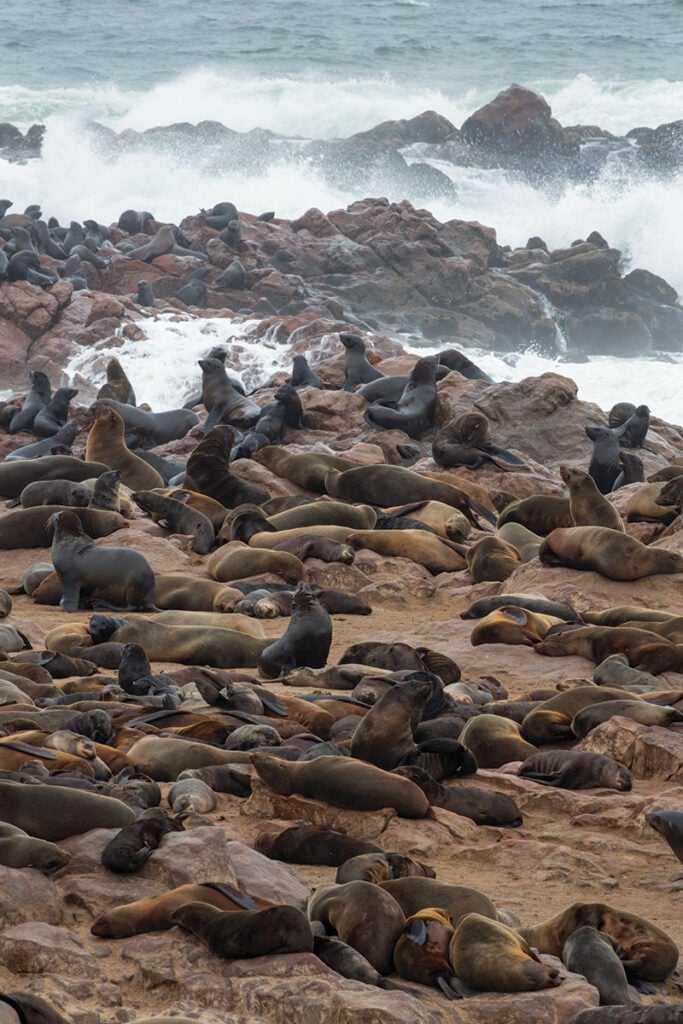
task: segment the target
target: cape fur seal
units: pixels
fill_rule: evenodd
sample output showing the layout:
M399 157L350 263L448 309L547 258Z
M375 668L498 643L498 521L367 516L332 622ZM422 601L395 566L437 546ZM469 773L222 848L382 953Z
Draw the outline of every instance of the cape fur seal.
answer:
M260 672L267 677L272 678L286 674L301 666L307 666L313 668L322 668L326 663L332 640L332 621L328 612L313 594L309 584L300 582L294 592L291 603L291 618L287 629L281 638L263 650L258 665Z
M312 951L313 938L308 920L303 912L292 906L275 906L259 911L224 911L203 902L185 903L172 912L171 920L203 940L214 953L229 959L240 959L259 956Z
M405 916L399 905L390 894L374 884L362 880L338 884L333 883L318 886L309 900L307 911L310 921L321 921L327 929L334 930L342 941L346 942L363 955L380 974L389 974L393 968L393 950L405 924Z
M544 564L597 572L609 579L624 581L636 580L651 575L683 572L683 555L661 548L649 547L618 531L594 525L553 530L545 539L539 551L539 557Z
M95 420L86 440L86 460L104 463L106 469L119 470L124 484L134 490L152 489L165 486L162 477L146 462L130 451L124 440L125 425L122 419L114 409L104 404L97 404L94 411ZM97 473L91 475L101 475Z
M575 526L599 526L624 532L625 527L622 519L613 504L603 497L590 474L578 468L560 465L560 474L569 491L570 513Z
M397 402L384 404L382 400L369 405L364 414L365 421L371 426L377 429L396 429L404 431L409 437L418 438L427 430L434 428L437 399L435 370L436 364L433 357L423 357L417 361Z
M465 916L457 925L449 947L449 958L457 977L469 987L481 991L515 992L534 991L560 985L559 969L542 963L538 955L519 933L498 921L494 921L477 913L472 913Z
M158 610L153 601L155 580L153 571L146 558L132 549L111 547L107 548L97 547L83 529L78 515L72 511L62 511L53 514L50 519L54 529L51 552L53 565L63 587L60 605L64 611L77 611L83 591L89 596L96 592L100 601L120 610ZM100 511L99 515L117 515Z
M42 505L27 509L22 509L0 516L0 549L48 547L51 541L50 527L53 516L63 513L76 519L80 528L85 530L89 537L99 539L128 526L127 521L117 513L79 507L66 507L51 505Z

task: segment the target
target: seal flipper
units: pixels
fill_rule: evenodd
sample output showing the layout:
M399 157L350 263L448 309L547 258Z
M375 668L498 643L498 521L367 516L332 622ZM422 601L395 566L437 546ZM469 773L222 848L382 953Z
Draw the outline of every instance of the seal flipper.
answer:
M435 978L438 987L449 1000L461 999L475 994L473 990L464 985L455 974L443 972Z
M79 580L71 579L62 574L61 580L62 584L62 596L60 602L60 606L64 612L76 612L79 606L81 586Z
M252 896L226 883L210 882L203 882L201 884L218 892L230 899L235 903L247 910L258 910L258 905Z
M492 444L488 442L480 442L475 446L480 450L499 457L505 461L515 465L525 465L524 461L507 450L498 446Z
M418 918L412 918L406 925L404 929L403 934L406 938L415 944L421 946L425 945L427 938L427 928L424 919Z

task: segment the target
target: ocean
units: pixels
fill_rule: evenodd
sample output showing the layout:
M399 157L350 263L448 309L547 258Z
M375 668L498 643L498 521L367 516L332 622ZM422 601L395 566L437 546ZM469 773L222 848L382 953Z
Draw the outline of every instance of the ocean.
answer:
M110 223L127 207L151 210L158 219L176 221L226 198L253 214L271 208L280 216L293 218L313 206L334 210L361 196L331 185L317 169L286 157L274 165L231 168L199 152L125 152L115 158L97 149L84 125L94 119L118 131L214 119L236 130L269 129L289 138L338 138L367 129L387 119L410 117L431 108L459 126L467 115L514 81L543 93L561 124L595 124L616 134L683 118L683 66L680 59L682 3L678 0L542 0L459 2L452 0L298 0L200 0L117 0L100 6L80 0L5 0L0 38L0 118L25 128L37 120L48 127L42 158L22 165L0 161L0 192L13 200L17 210L34 201L63 222L90 217ZM627 174L610 162L594 181L532 185L504 171L436 165L453 179L456 197L429 202L436 217L477 220L496 229L500 244L522 245L530 235L541 235L551 247L565 246L596 229L622 253L625 268L644 267L662 276L683 294L683 178ZM676 355L668 362L622 360L605 358L562 370L580 381L580 395L608 407L612 397L650 404L653 413L683 422L683 361ZM500 378L513 379L556 366L530 352L504 361L486 354ZM381 191L392 199L422 200L387 177ZM260 375L265 378L270 362L264 355Z

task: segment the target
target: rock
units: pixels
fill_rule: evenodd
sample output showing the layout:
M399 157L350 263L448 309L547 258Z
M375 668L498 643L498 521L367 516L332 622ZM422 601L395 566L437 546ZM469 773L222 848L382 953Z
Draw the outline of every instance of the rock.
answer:
M164 836L159 846L138 876L146 880L157 881L171 888L184 884L209 880L224 882L231 885L238 885L231 863L226 835L220 828L205 826L187 832L171 833Z
M227 844L227 855L229 863L239 888L250 894L275 903L285 903L304 909L310 892L310 886L288 865L270 859L245 844L230 840Z
M320 825L328 825L357 839L374 840L383 832L390 820L396 816L394 808L385 808L375 811L350 811L296 794L289 796L281 796L273 792L254 776L252 780L252 795L240 805L241 813L252 816L298 821L303 820Z
M635 778L656 778L679 783L683 781L683 733L673 728L647 727L627 719L616 716L593 730L578 744L576 749L593 751L611 756L629 768Z
M58 925L62 922L63 912L59 895L52 881L39 871L30 868L16 869L0 866L0 926L4 928L8 925L17 925L26 922L42 921L50 925Z
M581 976L568 973L558 959L543 955L541 960L561 969L563 981L559 987L540 991L511 994L484 993L458 1002L456 1011L462 1024L565 1024L574 1015L585 1009L596 1007L599 1001L598 991Z
M60 878L59 889L65 906L86 910L93 918L111 907L138 899L156 896L165 891L167 887L160 882L144 880L139 877L127 875L120 876L101 870L99 875L79 875Z
M4 968L17 974L63 974L86 978L95 978L98 974L97 959L85 951L79 938L70 931L42 922L33 922L18 925L4 931L0 937L0 957Z

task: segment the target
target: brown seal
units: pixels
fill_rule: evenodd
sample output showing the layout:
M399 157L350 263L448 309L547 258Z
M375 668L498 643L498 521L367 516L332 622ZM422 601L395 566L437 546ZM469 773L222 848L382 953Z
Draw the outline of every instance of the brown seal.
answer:
M444 503L437 501L422 501L397 506L393 508L385 509L385 515L393 519L400 519L405 517L429 526L437 535L458 543L463 541L471 534L471 524L463 513Z
M638 619L642 621L665 622L675 617L672 613L630 605L612 607L599 611L588 611L581 614L585 624L597 625L616 626Z
M343 472L356 466L351 460L325 453L314 452L300 453L290 453L284 448L276 446L267 446L253 453L252 457L254 461L264 466L273 473L290 481L303 489L321 494L325 493L325 478L330 469Z
M342 941L346 942L363 955L380 974L389 974L393 968L393 950L405 924L405 916L399 905L387 891L367 881L352 881L341 885L327 884L318 886L309 900L308 913L310 921L321 921L328 930L334 930Z
M528 741L536 746L575 738L571 728L572 720L577 713L590 705L612 700L628 699L632 697L630 693L614 688L590 686L579 686L560 693L548 700L525 716L521 728L521 735Z
M303 563L295 556L287 552L275 551L264 548L253 548L238 542L234 542L224 547L220 548L211 555L207 563L207 569L213 579L222 582L238 581L262 573L274 573L281 576L286 582L297 583L304 578L305 572Z
M594 626L580 626L561 631L549 633L535 648L537 653L548 656L561 657L570 654L577 654L600 664L609 656L616 653L625 654L631 667L638 668L656 675L662 672L683 670L683 647L666 640L653 631L623 626L608 627ZM623 692L622 697L632 696Z
M351 756L373 764L389 772L402 762L406 756L414 751L413 726L422 716L423 711L433 692L433 684L425 673L418 673L417 678L394 684L377 702L364 717L356 729L351 741Z
M531 561L537 556L543 538L539 535L534 533L518 523L510 522L505 524L497 530L497 536L502 540L512 545L518 552L524 564Z
M68 479L75 482L81 482L108 470L108 466L102 463L92 463L67 455L50 455L32 459L21 459L0 464L0 496L8 498L17 498L28 484L39 480L56 479Z
M173 498L166 497L154 491L147 490L133 492L132 497L136 504L152 518L154 522L163 524L171 533L192 536L192 550L199 554L208 554L215 542L215 532L212 522L201 512Z
M201 902L185 903L172 912L171 920L203 940L214 953L229 959L240 959L259 956L312 951L313 939L309 923L303 912L292 906L276 906L258 911L222 911L211 905Z
M71 855L53 843L30 836L22 829L3 821L0 825L0 864L7 867L17 869L28 867L48 873L62 867L70 861Z
M237 477L230 470L230 456L235 436L233 429L227 425L222 424L213 428L203 439L192 452L187 461L184 487L206 495L228 508L233 508L245 502L261 503L269 498L268 492Z
M422 565L435 575L444 572L456 572L465 568L466 563L461 551L452 542L421 529L409 529L397 531L374 530L360 531L348 535L347 541L354 548L371 550L386 557L402 557Z
M400 504L408 494L414 500L437 500L460 510L473 525L479 525L475 513L492 522L493 517L489 509L469 497L467 493L452 484L443 483L401 467L383 464L370 466L362 466L344 471L330 470L325 477L325 489L331 496L353 502L363 502L384 507Z
M464 916L474 912L496 920L497 912L491 900L484 894L476 889L455 885L450 885L437 880L425 877L404 877L379 883L381 887L391 894L401 907L407 918L426 908L437 907L447 914L454 925Z
M667 483L661 482L643 484L628 500L625 507L627 522L659 522L670 523L678 516L680 508L680 500L683 493L683 487L680 480Z
M120 828L134 820L136 814L119 800L106 796L77 789L38 784L26 785L10 781L0 780L0 814L3 821L17 826L36 838L54 842L97 828Z
M115 356L108 360L106 371L106 383L99 388L96 399L109 398L125 404L137 405L135 394L132 386L119 361Z
M255 667L262 652L271 641L249 636L241 632L216 627L159 625L150 619L122 620L110 619L112 631L106 639L116 643L137 643L143 647L150 661L173 661L181 664L204 665L219 668ZM93 616L100 621L109 617L103 616Z
M335 866L342 865L350 859L366 854L384 854L378 846L352 837L329 826L300 823L285 829L279 833L263 832L258 835L254 844L257 851L273 859L289 863Z
M215 611L201 611L173 609L169 609L160 612L155 616L154 623L161 625L205 626L209 627L234 630L262 639L265 635L263 625L249 616L243 614ZM136 616L129 616L132 621Z
M522 777L531 779L542 784L572 790L606 788L622 791L630 791L632 787L632 777L630 771L622 764L608 756L586 751L556 750L537 751L528 757L520 768L518 774Z
M384 807L393 807L400 816L420 818L428 813L429 804L423 792L409 780L384 771L372 765L339 756L324 756L308 762L288 762L273 756L258 752L251 755L251 760L261 780L276 793L287 796L296 793L326 802L334 806L357 810L378 810Z
M97 595L98 600L120 610L140 609L157 612L153 600L155 580L153 571L146 558L132 549L112 547L108 548L97 547L83 529L76 511L60 511L50 517L54 529L51 552L53 564L62 584L61 608L68 612L77 611L82 593L89 596ZM115 515L115 513L99 513L105 515Z
M297 553L289 544L314 537L321 541L325 540L334 541L338 544L343 544L354 531L352 528L332 525L320 525L322 526L298 527L279 531L262 531L250 535L248 542L250 547L286 550ZM306 555L303 557L321 557L317 555Z
M491 643L532 646L538 643L553 626L564 623L565 620L549 615L543 615L529 611L516 605L503 605L482 618L478 621L471 634L470 643L474 646Z
M674 810L662 810L648 813L644 816L648 824L665 838L672 851L681 863L683 863L683 812Z
M84 508L65 508L61 506L44 505L32 508L19 510L0 517L0 549L49 547L51 539L51 519L55 514L63 512L76 518L91 538L102 538L128 526L126 520L116 513Z
M574 716L571 726L573 733L578 739L582 739L598 726L613 717L618 716L649 726L657 726L665 728L671 724L683 722L683 713L670 706L651 704L644 700L635 699L610 700L585 708Z
M279 531L290 529L327 525L346 527L352 530L372 529L376 521L376 512L368 505L350 505L346 503L332 500L316 500L304 505L282 511L269 516L267 522Z
M623 911L601 903L577 903L538 925L520 928L519 933L529 944L543 953L559 957L568 939L579 927L586 926L594 927L615 939L626 955L625 966L629 977L654 982L664 981L673 971L678 961L678 948L664 931L649 921L627 911Z
M457 925L449 947L449 959L458 978L467 986L480 991L515 992L534 991L560 985L558 968L543 964L537 954L519 933L498 921L494 921L477 913L472 913L465 916Z
M134 490L150 489L164 486L163 480L158 472L142 459L132 453L128 448L124 439L125 426L122 419L115 410L108 406L97 404L94 409L94 423L88 434L86 445L86 460L104 463L108 469L119 470L121 474L121 481L127 486Z
M545 539L539 551L540 559L544 564L597 572L609 579L624 581L636 580L651 575L683 572L683 555L665 549L649 547L626 535L603 527L586 526L553 530Z
M480 768L498 768L511 761L522 761L535 752L535 747L526 741L516 722L497 715L483 714L469 719L459 737L460 742L468 748L474 756Z
M624 532L624 523L615 506L602 495L590 474L578 468L560 465L560 474L569 491L570 511L574 526L599 526Z
M519 551L509 543L497 537L484 537L467 550L466 560L469 571L476 583L487 581L504 581L518 568L523 564Z
M141 869L158 846L162 838L169 833L183 831L183 827L177 819L172 818L160 808L154 807L144 812L136 821L126 826L109 841L102 851L101 860L103 867L110 871L118 873L131 873Z
M563 947L562 956L563 962L572 973L583 975L599 992L601 1006L608 1005L623 1006L631 1002L626 972L618 954L620 947L613 938L591 926L581 926L569 938Z
M264 649L257 665L262 675L271 678L284 675L302 665L318 668L323 667L326 663L332 640L332 621L328 612L314 596L309 584L300 582L292 597L290 622L283 636Z
M498 528L509 522L517 522L533 532L544 536L559 528L573 527L573 520L570 509L570 502L568 498L549 495L534 495L528 498L521 499L507 505L499 515L497 521Z
M19 502L23 509L47 504L68 507L84 507L88 505L91 497L91 489L84 483L77 483L67 480L41 480L27 485L22 491L19 497ZM7 507L12 507L14 503L10 502Z
M454 999L467 994L454 974L448 958L451 940L455 930L450 915L440 908L424 908L408 918L404 929L396 944L394 951L394 962L397 973L404 979L440 989L447 998Z
M175 499L200 512L210 520L216 532L220 530L228 511L220 502L201 493L184 488L168 488L161 493L167 497Z
M430 867L414 860L410 857L397 853L380 851L375 853L367 853L351 857L338 868L334 881L339 884L357 880L368 881L376 884L394 878L414 877L418 876L435 878L435 871Z
M169 574L164 576L157 575L155 581L154 603L161 609L168 609L230 613L243 596L240 591L212 580L181 574Z

